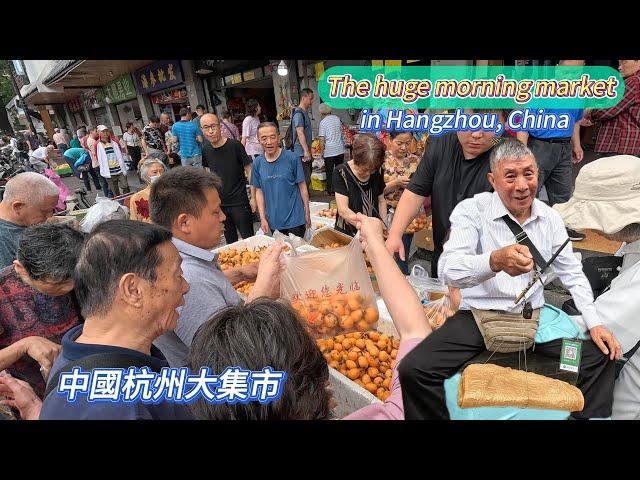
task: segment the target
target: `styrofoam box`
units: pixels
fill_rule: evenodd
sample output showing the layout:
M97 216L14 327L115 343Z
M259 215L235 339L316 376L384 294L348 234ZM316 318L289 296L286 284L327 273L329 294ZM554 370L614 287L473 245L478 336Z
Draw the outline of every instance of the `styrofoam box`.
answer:
M333 228L335 228L335 219L325 217L321 217L316 215L312 215L311 217L311 221L312 225L315 223L320 223L324 225Z
M329 368L330 374L330 379L335 401L338 403L333 412L338 418L342 418L365 406L377 403L382 403L379 399L368 391L333 368ZM385 304L382 298L378 298L377 303L380 315L376 330L398 339L399 337Z
M327 202L309 202L309 208L311 216L312 216L316 213L330 208L330 204Z
M222 246L212 250L213 253L218 253L232 248L239 249L246 248L250 250L260 247L269 246L277 242L272 237L265 235L255 235L255 236L235 242L231 244ZM296 252L300 254L320 250L312 245L306 244L296 248Z
M246 239L240 240L231 244L226 245L210 250L214 253L218 253L232 248L239 249L246 248L250 250L260 247L269 246L276 242L273 238L266 235L256 235Z

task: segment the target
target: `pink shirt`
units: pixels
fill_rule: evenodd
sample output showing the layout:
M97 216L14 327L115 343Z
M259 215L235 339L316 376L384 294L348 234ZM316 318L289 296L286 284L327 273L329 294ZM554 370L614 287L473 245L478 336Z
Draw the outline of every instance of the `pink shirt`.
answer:
M221 132L224 137L240 141L241 140L239 132L237 127L235 124L222 120L221 123Z
M263 150L257 138L257 128L260 123L259 119L256 117L246 116L243 122L242 129L242 136L247 138L245 148L247 155L259 155L263 153Z
M376 403L362 408L343 418L343 420L404 420L404 412L401 387L398 375L397 366L402 359L407 354L421 342L424 338L414 338L401 342L399 347L395 365L393 370L392 379L391 394L382 404Z

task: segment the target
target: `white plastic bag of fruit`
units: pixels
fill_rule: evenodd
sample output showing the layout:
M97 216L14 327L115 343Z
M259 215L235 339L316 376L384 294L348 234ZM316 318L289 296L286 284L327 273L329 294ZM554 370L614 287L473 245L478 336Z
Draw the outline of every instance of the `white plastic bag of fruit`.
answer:
M316 338L323 338L355 331L365 331L374 329L377 324L379 314L371 281L368 273L359 239L355 237L351 243L343 247L306 253L305 255L285 257L284 262L285 267L281 277L281 297L290 301L293 307L307 324L309 332Z

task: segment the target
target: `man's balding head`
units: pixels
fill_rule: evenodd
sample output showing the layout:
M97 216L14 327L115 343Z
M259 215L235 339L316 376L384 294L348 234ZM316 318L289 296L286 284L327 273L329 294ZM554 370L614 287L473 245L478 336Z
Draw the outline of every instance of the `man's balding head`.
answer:
M51 217L58 202L59 189L53 182L43 175L33 172L26 172L18 175L7 182L3 199L0 203L0 218L22 226L29 226L41 223Z
M221 136L220 122L216 114L208 113L200 116L200 127L205 137L212 143L216 143L220 141Z

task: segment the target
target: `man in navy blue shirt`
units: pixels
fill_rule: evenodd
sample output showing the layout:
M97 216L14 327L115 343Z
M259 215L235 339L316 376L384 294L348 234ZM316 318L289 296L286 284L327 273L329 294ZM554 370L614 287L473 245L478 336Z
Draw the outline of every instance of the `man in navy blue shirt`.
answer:
M70 371L73 366L98 353L110 356L99 368L122 367L114 364L116 355L124 358L133 366L157 373L168 364L161 352L151 344L160 335L175 328L178 317L177 308L184 304L183 295L188 292L189 286L182 276L180 255L171 241L171 233L166 229L150 224L125 220L114 220L103 223L94 229L80 252L76 269L75 291L86 323L69 330L62 339L62 350L51 369L49 380L57 385L60 370ZM74 419L100 419L104 420L145 419L171 420L192 418L187 405L171 402L147 403L137 400L131 402L113 401L88 401L86 394L79 394L74 402L67 400L67 393L58 393L55 388L46 396L39 419L69 420Z
M297 155L293 152L280 148L278 130L275 124L271 122L263 122L258 126L257 137L265 152L254 160L251 183L256 189L256 199L261 221L261 227L265 234L277 230L285 234L292 233L299 237L304 237L305 231L310 225L309 196L302 165Z
M546 113L569 114L570 124L568 130L550 129L532 129L517 133L517 138L531 149L539 168L539 190L544 184L547 192L549 206L568 202L572 195L573 165L582 161L584 156L580 141L580 122L583 117L584 110L552 109ZM583 241L586 235L567 228L568 237L573 241ZM584 66L584 60L561 60L558 65L578 67Z

